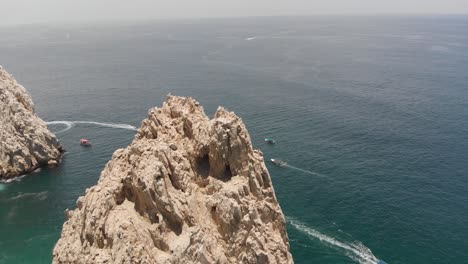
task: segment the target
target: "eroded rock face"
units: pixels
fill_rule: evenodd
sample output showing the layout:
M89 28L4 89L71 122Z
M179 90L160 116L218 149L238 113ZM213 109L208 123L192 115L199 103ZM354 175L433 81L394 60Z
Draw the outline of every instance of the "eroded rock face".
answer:
M249 134L241 119L231 112L219 107L212 121L206 116L201 106L194 99L170 96L162 107L150 110L148 118L144 120L132 144L125 149L117 150L103 171L97 185L87 190L86 195L78 199L76 211L67 211L67 220L63 227L62 235L54 250L54 263L293 263L286 231L284 216L276 199L270 176L265 166L262 152L253 149Z
M18 84L15 79L0 66L0 179L11 178L34 170L42 166L48 166L57 165L63 155L63 150L56 138L48 129L46 124L35 114L34 105L31 97L28 93L25 88Z

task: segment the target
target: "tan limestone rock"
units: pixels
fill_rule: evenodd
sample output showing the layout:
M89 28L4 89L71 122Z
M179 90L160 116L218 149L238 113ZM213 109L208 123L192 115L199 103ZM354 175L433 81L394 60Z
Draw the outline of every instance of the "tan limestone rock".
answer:
M15 177L34 170L42 166L46 166L49 164L57 165L61 158L63 153L63 149L53 134L49 131L45 122L36 115L32 99L24 87L17 83L15 79L0 66L0 179L5 179Z
M211 121L196 100L189 98L169 96L163 107L151 109L133 141L127 148L118 150L114 153L111 161L105 166L97 185L87 190L85 195L77 200L77 209L67 212L67 220L63 226L62 235L54 250L54 263L278 263L292 263L284 216L276 199L272 183L261 152L253 149L249 134L241 119L231 112L220 107Z

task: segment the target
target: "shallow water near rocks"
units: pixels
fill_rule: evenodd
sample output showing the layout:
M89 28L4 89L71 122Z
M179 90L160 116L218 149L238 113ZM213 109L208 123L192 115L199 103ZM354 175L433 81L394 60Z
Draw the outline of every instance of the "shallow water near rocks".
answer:
M345 17L234 19L179 21L162 21L150 23L105 25L55 25L0 27L0 62L32 94L38 113L50 126L67 150L60 168L45 168L10 184L0 183L0 263L50 263L53 247L60 235L65 208L74 208L76 199L97 182L101 171L116 149L128 146L135 133L131 127L138 127L150 107L161 105L168 93L195 97L211 116L220 104L236 112L247 125L255 146L263 151L266 159L277 158L287 161L290 167L281 168L268 163L278 199L286 216L292 253L296 263L376 263L380 258L388 263L463 263L468 257L466 249L468 233L468 164L465 158L468 154L468 74L468 18L460 16L440 17ZM89 138L94 145L88 149L79 145L79 138ZM264 138L274 138L276 145L264 144Z

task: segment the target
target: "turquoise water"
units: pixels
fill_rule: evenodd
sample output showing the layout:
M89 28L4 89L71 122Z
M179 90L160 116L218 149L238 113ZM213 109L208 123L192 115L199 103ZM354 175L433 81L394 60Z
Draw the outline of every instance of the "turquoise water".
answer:
M466 263L468 259L468 161L468 17L362 17L268 18L174 21L118 25L65 25L0 27L0 62L33 94L38 114L47 121L58 121L50 125L67 150L63 164L57 169L43 169L10 184L0 184L0 263L50 263L53 246L60 235L65 208L74 208L76 199L97 182L100 173L114 151L129 144L135 135L130 126L138 126L150 107L160 105L168 93L195 97L204 105L207 114L213 114L218 105L223 105L240 115L248 127L256 147L264 151L266 158L281 158L291 165L282 169L268 164L277 195L287 219L292 252L296 263L375 263L380 259L388 263ZM83 137L92 139L93 147L84 149L76 142ZM269 146L262 141L268 136L278 143ZM106 126L102 124L117 123L129 126Z

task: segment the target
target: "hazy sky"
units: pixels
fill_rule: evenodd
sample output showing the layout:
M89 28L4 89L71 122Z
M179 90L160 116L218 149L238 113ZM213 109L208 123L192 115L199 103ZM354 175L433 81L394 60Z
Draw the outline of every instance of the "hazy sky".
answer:
M40 22L63 22L109 20L139 20L177 18L248 16L293 15L322 14L350 14L405 13L468 13L468 0L0 0L0 24L25 24Z

